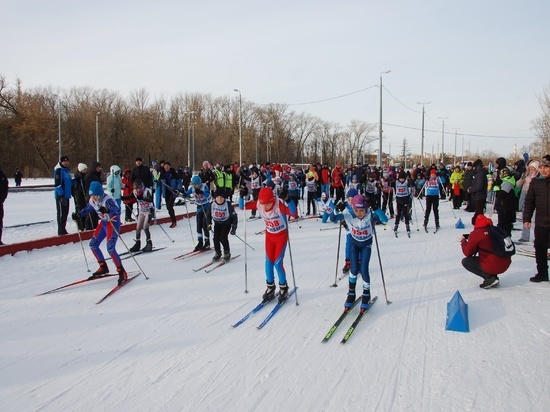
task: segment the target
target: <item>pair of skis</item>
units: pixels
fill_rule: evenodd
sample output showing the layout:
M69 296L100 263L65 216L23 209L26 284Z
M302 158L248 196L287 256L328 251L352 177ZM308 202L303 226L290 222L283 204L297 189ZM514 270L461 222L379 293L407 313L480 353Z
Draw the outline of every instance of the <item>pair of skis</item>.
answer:
M207 273L209 273L231 261L239 257L240 255L241 254L233 256L228 261L222 260L218 262L217 262L213 260L196 269L193 269L194 272L198 272L209 267L214 264L217 263L213 268L204 271Z
M36 296L40 296L64 290L67 288L88 282L102 279L112 277L118 276L118 274L104 274L99 276L83 279L61 286L39 294ZM125 282L120 285L116 286L107 293L104 297L99 300L96 304L99 304L119 290L121 288L140 275L141 275L141 272L136 273L132 271L132 276L129 277Z
M332 336L340 325L349 314L361 301L362 297L358 297L354 302L352 306L349 310L344 311L333 325L329 330L322 341L324 343L328 341ZM378 297L376 296L369 302L369 308L359 313L347 331L340 343L345 344L349 339L353 333L364 316L372 306L376 302Z
M285 303L295 292L297 288L293 288L289 293L288 297L284 300L280 302L278 301L274 308L270 312L266 317L257 327L258 329L262 329L272 318L279 310ZM262 301L242 318L234 324L233 323L232 327L237 327L243 323L251 317L251 316L259 311L268 304L271 300L267 301ZM277 293L274 299L278 299L279 293Z
M176 260L181 260L190 258L212 250L213 249L209 248L207 249L203 249L196 251L194 250L177 256L172 259Z
M162 247L160 248L154 248L148 251L141 250L134 252L126 252L122 254L120 254L121 258L121 260L123 260L142 254L146 254L151 253L165 249L166 249L166 247Z

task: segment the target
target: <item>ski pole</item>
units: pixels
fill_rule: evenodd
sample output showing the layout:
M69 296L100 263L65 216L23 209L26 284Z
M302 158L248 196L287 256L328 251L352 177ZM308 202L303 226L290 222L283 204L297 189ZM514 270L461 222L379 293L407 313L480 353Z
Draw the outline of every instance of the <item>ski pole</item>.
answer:
M337 287L337 277L338 273L339 257L340 253L341 237L342 228L342 224L340 221L339 228L338 240L337 253L336 265L335 274L335 280L333 285L330 286L332 287Z
M295 276L293 262L291 246L290 242L289 229L287 225L287 240L291 265L291 269L292 273L293 283L295 291L294 296L295 296L295 300L297 307L299 304L297 294L297 290Z
M252 250L256 250L244 240L242 238L235 234L234 236L240 240L247 246L251 248Z
M195 245L195 243L192 228L190 220L189 213L187 205L187 202L185 202L185 205L187 217L189 225L190 232L192 240L192 244Z
M331 230L338 229L338 227L329 227L327 228L321 228L318 230L322 231Z
M412 207L414 211L416 224L417 228L417 231L419 231L418 221L417 216L416 208L414 204L414 200L412 199L411 198ZM413 197L414 199L414 196Z
M383 268L382 264L381 259L378 242L375 226L373 226L373 233L374 235L377 252L379 263L381 273L381 277L383 285L384 292L387 305L391 304L392 302L388 300L387 293L384 276L383 272Z
M128 252L146 279L149 280L149 278L145 273L142 268L137 261L134 255L130 250L123 239L120 235L120 233L116 228L109 217L107 217L109 223L110 223L113 230L117 235L118 237L122 242Z
M80 243L84 257L87 268L87 272L90 272L90 270L87 259L84 248L81 236L80 230L78 230L78 235Z
M171 242L173 243L174 241L169 235L164 228L163 228L161 223L158 223L158 221L156 217L156 212L154 209L153 214L153 218L158 227L160 227L160 228Z

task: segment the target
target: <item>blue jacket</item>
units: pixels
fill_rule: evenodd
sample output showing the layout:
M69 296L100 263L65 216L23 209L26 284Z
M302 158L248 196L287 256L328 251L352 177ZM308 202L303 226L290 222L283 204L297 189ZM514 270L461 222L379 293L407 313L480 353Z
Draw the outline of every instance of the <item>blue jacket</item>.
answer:
M63 167L59 162L54 169L54 183L55 187L54 191L54 195L56 198L63 197L67 199L71 198L73 180L70 173L69 168Z

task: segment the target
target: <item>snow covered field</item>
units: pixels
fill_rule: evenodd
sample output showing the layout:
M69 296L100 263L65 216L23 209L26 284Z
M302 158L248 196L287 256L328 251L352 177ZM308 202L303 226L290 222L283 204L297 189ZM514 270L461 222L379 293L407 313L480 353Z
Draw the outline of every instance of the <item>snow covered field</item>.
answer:
M298 307L292 297L263 330L255 328L269 311L265 308L236 329L230 326L258 303L265 288L263 241L261 221L246 222L247 259L243 242L231 236L232 253L241 257L210 273L192 271L211 259L210 253L179 262L172 258L193 248L188 220L181 220L175 229L164 228L176 242L172 243L157 226L152 228L154 246L167 249L135 258L150 279L139 277L100 305L95 304L116 282L114 278L86 283L54 294L36 297L37 293L89 276L80 244L71 244L0 257L0 397L3 411L60 411L65 410L124 411L461 411L550 411L550 284L531 284L528 279L536 272L534 259L517 255L498 288L480 290L481 280L460 266L462 255L457 238L470 230L470 214L460 210L454 214L448 201L440 205L442 230L436 234L413 230L411 239L406 237L402 223L398 240L390 230L377 229L388 298L394 303L386 305L377 255L374 250L370 264L373 294L379 298L345 346L338 344L353 319L350 315L328 343L320 342L343 308L347 279L331 289L335 276L338 230L318 230L334 226L312 219L290 225L292 265L288 249L284 263L291 283L293 267L298 287ZM56 235L54 195L50 191L10 193L5 205L4 242L9 243ZM458 289L469 306L470 333L445 331L446 305ZM92 272L97 266L85 243L86 256ZM136 262L131 259L123 261L129 271L139 270ZM243 211L237 234L245 239ZM455 229L456 218L462 218L467 229ZM14 228L10 226L44 221L52 222ZM132 244L133 233L122 235L127 245ZM343 236L338 273L343 266ZM416 216L421 220L422 209L416 201ZM245 269L248 275L249 293L245 293ZM72 222L67 227L71 234L77 230ZM121 241L117 250L125 251Z

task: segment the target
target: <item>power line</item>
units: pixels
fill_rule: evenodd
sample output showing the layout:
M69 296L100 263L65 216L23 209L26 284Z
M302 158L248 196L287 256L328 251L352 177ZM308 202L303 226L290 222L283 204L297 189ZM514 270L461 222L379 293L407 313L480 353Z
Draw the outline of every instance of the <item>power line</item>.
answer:
M470 134L468 133L457 133L457 135L468 137L494 138L515 139L533 139L535 136L512 136L490 135ZM421 128L415 127L407 126L392 124L385 122L384 121L384 125L402 128L414 130L421 130ZM425 132L429 132L440 133L440 130L436 130L424 129Z
M294 103L286 104L289 106L296 106L312 104L324 102L339 99L345 97L365 91L374 88L378 87L378 85L374 85L369 87L345 94L333 97L320 100L307 102L299 103Z

